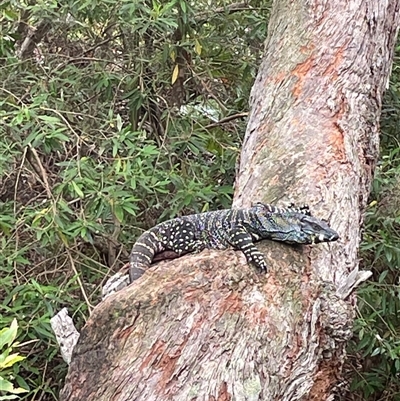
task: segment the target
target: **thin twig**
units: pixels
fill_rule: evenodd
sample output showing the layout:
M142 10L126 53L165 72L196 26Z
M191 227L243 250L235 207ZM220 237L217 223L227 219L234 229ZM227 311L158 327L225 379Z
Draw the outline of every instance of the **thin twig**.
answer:
M22 158L17 174L14 187L14 216L16 216L17 210L16 211L17 203L17 196L18 186L22 169L26 159L27 152L27 148L26 147L23 151Z
M22 160L18 169L16 180L14 188L14 203L13 208L14 216L16 219L17 213L17 196L18 188L20 177L24 163L25 163L27 150L26 147L23 152L22 159ZM15 252L17 253L19 246L19 229L18 224L15 230ZM16 274L17 270L17 262L15 259L13 265L14 266L14 270L17 283L20 284L18 275Z
M91 62L101 62L114 65L120 69L120 70L125 72L129 72L128 70L116 61L111 60L107 59L103 59L94 57L78 56L74 57L71 57L66 61L60 64L54 68L53 73L63 68L69 64L86 61ZM62 55L60 55L61 59Z
M250 10L254 9L253 7L248 4L248 2L237 2L239 3L235 3L225 6L221 7L200 13L199 12L196 16L196 20L202 20L202 18L207 17L211 14L215 14L228 12L230 14L234 12L241 11Z
M233 120L240 118L246 117L248 116L248 112L242 112L244 113L239 113L229 116L226 117L222 119L217 122L209 124L210 125L205 126L205 129L207 129L215 127L226 123Z
M71 266L77 278L77 281L80 288L82 294L85 300L88 307L88 308L90 315L94 307L93 306L90 302L87 295L80 277L77 270L75 263L68 247L66 245L66 250L68 257L70 261Z
M53 199L53 196L50 187L47 174L43 166L39 156L35 148L33 148L30 144L26 147L28 147L29 153L30 151L33 155L37 163L40 172L40 176L47 194L48 199Z

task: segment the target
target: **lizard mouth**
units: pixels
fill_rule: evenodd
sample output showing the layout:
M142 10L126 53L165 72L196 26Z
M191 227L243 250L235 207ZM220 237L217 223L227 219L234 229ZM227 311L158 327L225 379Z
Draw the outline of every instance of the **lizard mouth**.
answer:
M330 241L335 241L339 239L339 235L335 232L330 238Z
M324 242L336 241L339 237L339 236L335 231L334 233L330 235L322 234L322 233L318 235L312 237L312 243L315 244L319 243Z

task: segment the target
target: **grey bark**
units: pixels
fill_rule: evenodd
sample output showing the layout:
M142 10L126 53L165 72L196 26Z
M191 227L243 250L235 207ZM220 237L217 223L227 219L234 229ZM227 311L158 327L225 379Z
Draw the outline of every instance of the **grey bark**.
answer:
M79 338L79 334L74 325L72 318L68 314L67 308L63 308L54 316L50 319L50 323L53 331L55 334L57 342L60 346L61 354L64 360L68 364L70 364L73 350Z
M296 248L266 241L259 248L265 252L271 271L265 275L248 266L240 251L206 251L154 266L133 285L109 297L97 307L82 332L73 356L61 400L198 400L247 400L332 400L338 383L354 315L355 298L351 293L355 286L368 277L368 272L358 272L357 257L363 214L378 153L379 121L382 94L388 81L399 20L399 0L346 0L330 1L276 0L272 10L265 56L252 92L250 117L243 148L234 206L247 206L252 201L276 202L294 200L298 203L308 203L316 216L326 218L341 237L338 243Z

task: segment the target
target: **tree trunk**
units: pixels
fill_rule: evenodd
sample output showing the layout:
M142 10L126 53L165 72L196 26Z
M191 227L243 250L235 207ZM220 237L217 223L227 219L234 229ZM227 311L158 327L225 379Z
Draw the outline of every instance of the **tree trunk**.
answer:
M108 298L97 307L83 330L74 354L61 400L133 400L137 401L186 400L332 400L345 356L345 344L351 333L355 299L350 293L358 283L368 276L357 273L357 256L362 218L378 153L378 125L382 95L389 76L397 27L399 23L399 0L340 0L333 2L290 0L275 0L271 16L266 54L253 88L249 123L243 147L234 206L249 206L252 201L276 202L289 200L309 204L316 217L326 218L341 237L337 243L295 248L267 241L258 246L264 252L271 272L264 274L247 265L241 251L207 251L158 264L131 286Z

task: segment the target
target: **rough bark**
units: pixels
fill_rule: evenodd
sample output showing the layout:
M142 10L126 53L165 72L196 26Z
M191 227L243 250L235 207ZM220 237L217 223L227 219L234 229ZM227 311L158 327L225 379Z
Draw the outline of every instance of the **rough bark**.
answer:
M347 0L329 1L276 0L271 15L266 54L252 92L249 123L244 143L234 206L246 206L256 200L271 202L289 200L309 204L316 216L326 218L342 237L338 243L296 248L269 242L260 245L270 266L270 273L265 275L248 266L240 251L207 251L156 265L133 285L108 298L97 307L84 329L74 353L61 400L233 400L332 400L345 354L345 344L350 335L354 309L354 295L348 296L357 280L357 254L363 213L378 152L379 120L382 94L389 75L396 32L400 20L399 9L400 0Z

